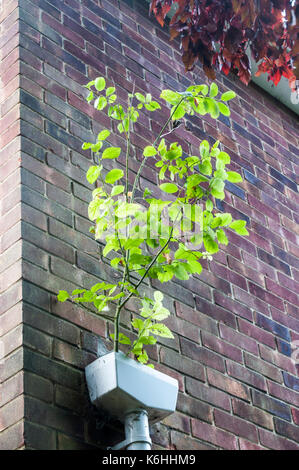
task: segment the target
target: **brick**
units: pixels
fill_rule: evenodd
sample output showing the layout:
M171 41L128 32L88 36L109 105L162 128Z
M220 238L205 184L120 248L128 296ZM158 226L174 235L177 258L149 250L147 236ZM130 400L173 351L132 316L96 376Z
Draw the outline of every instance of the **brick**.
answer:
M290 276L291 274L290 267L285 263L273 256L260 249L258 249L258 256L261 260L270 265Z
M218 335L218 330L217 323L212 319L200 312L193 309L188 306L176 301L175 303L176 311L177 315L187 321L199 327L204 330L208 331L214 335ZM186 335L191 339L190 336Z
M94 355L87 352L81 350L70 345L69 344L59 340L54 340L53 349L53 357L71 365L76 366L80 368L84 368L91 362L97 358Z
M249 320L252 320L253 317L252 313L249 308L234 300L229 297L224 295L216 290L214 292L214 299L215 303L232 312L239 316L240 316Z
M1 409L0 428L0 432L4 431L7 428L24 418L24 401L23 396L19 396L5 405Z
M236 450L237 448L237 438L233 435L215 427L205 423L203 423L197 420L191 420L192 432L193 436L205 441L209 442L223 449Z
M233 289L234 297L239 301L246 305L246 306L251 308L266 315L269 315L269 308L268 304L253 295L241 289L234 285Z
M212 407L207 404L208 403L203 403L199 400L195 399L195 398L185 394L179 392L177 406L177 410L180 411L186 415L203 420L204 421L212 423L213 419L212 412Z
M298 443L299 441L299 427L286 422L277 418L274 418L275 428L277 433L292 440L293 440Z
M289 406L267 395L252 389L252 403L256 406L276 416L280 417L289 421L291 421L291 415Z
M242 438L239 439L240 450L264 450L265 448L248 441Z
M273 380L281 383L282 381L281 371L279 371L276 367L272 366L268 363L257 358L245 352L244 355L245 362L246 366L258 372L264 376L267 377L271 378Z
M250 396L248 388L242 384L230 378L223 375L218 372L208 369L207 371L208 379L208 383L213 386L226 392L232 395L236 396L250 402Z
M260 343L262 343L274 349L276 348L275 336L272 334L263 330L263 329L259 328L253 324L245 320L241 319L238 320L239 327L239 331L244 334L256 340Z
M290 390L285 387L282 386L268 380L268 386L269 394L286 402L290 403L296 406L298 406L299 402L299 394L295 391Z
M24 443L24 425L22 421L20 421L2 432L1 434L0 443L0 450L15 450L22 447Z
M293 420L296 425L299 425L299 409L293 408L292 409L292 414Z
M189 418L182 414L175 412L175 413L171 415L163 420L163 423L170 428L180 430L186 433L190 433L190 418Z
M196 299L196 303L197 309L198 310L203 313L210 316L214 319L220 322L222 322L234 328L236 325L236 321L235 317L230 311L217 306L202 299L197 297Z
M207 347L220 354L223 356L229 357L235 361L242 363L243 362L243 358L241 349L235 347L226 342L221 340L213 335L206 332L202 332L201 336L202 338L202 342L203 346Z
M265 290L254 284L250 282L248 283L250 292L255 296L267 303L272 305L277 308L283 311L284 311L284 304L282 300L278 297Z
M230 361L229 363L227 360L227 370L229 375L239 380L240 381L250 385L255 388L265 391L267 390L266 383L264 377L249 370L248 369Z
M173 351L165 348L161 348L160 353L160 358L161 362L170 367L186 375L195 376L193 377L203 381L205 380L204 367L197 363L187 358L183 357L179 355Z
M3 383L1 385L0 408L6 404L12 401L17 397L23 393L23 380L24 376L22 370L15 375Z
M287 387L292 389L296 391L299 391L299 379L296 377L289 374L285 372L283 372L283 376L284 382Z
M258 349L256 341L248 337L244 336L238 332L230 328L225 325L221 324L219 327L221 336L223 338L227 341L241 348L253 353L253 354L258 355Z
M247 421L253 422L259 426L272 430L274 429L272 417L268 413L257 408L247 404L242 401L236 399L232 399L233 413Z
M24 431L26 446L32 449L37 450L56 450L56 430L46 427L42 425L42 426L38 423L33 423L29 421L25 421L24 426Z
M210 404L223 409L230 411L231 407L230 402L230 397L225 393L213 387L204 385L198 381L188 377L186 379L186 392L192 396L199 399L200 401L204 401Z
M260 354L261 358L275 365L281 369L285 370L293 374L296 374L296 369L294 364L290 357L289 358L281 354L276 350L276 351L271 350L261 344L260 343L259 349L260 347Z
M225 368L223 359L220 355L216 354L209 350L198 346L198 345L184 338L181 338L181 351L183 355L188 357L194 360L209 366L222 372L224 372Z
M24 352L24 369L47 379L49 379L56 383L60 383L61 385L65 385L71 388L77 389L81 384L82 377L79 371L73 369L68 366L26 349Z
M287 439L279 437L268 431L264 430L260 429L262 430L259 430L260 440L261 444L270 449L279 450L297 450L299 449L299 445L295 444L296 443L291 442Z
M256 322L258 326L267 330L277 335L282 338L287 340L290 341L290 334L288 329L282 325L264 316L257 313L256 316Z
M25 395L28 395L39 399L45 402L52 403L54 397L53 392L53 385L51 381L38 375L31 373L27 371L24 375L24 391Z
M41 401L34 398L27 396L25 404L25 417L31 422L39 425L41 421L43 424L55 429L65 432L70 435L80 437L83 433L83 423L81 419L72 413L66 411L45 403Z
M215 425L221 428L233 433L233 434L238 436L243 437L253 442L258 443L258 436L256 427L254 425L234 416L231 415L220 410L214 410Z
M194 450L212 450L216 447L201 442L198 440L186 435L186 434L176 431L171 431L170 434L171 445L171 449L178 450L189 450L187 451Z

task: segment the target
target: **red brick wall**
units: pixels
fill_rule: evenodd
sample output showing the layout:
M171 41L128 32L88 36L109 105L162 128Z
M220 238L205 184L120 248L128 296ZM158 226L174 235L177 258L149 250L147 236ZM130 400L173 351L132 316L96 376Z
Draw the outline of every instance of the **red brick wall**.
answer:
M91 253L98 249L88 230L87 208L92 189L85 179L85 173L91 162L91 155L81 149L81 143L111 124L104 113L94 111L84 100L84 83L100 74L115 82L122 98L136 83L136 90L150 92L157 99L163 87L181 90L192 82L201 83L207 81L199 67L185 76L176 42L170 45L167 33L148 17L147 4L141 0L134 3L112 0L18 0L9 2L0 16L2 61L1 66L0 162L1 226L1 295L0 321L6 349L6 361L1 370L2 392L0 403L0 448L17 448L23 446L30 449L80 449L103 448L122 439L120 426L92 408L88 400L83 367L112 346L108 339L111 326L93 313L68 303L57 304L56 294L60 288L88 287L97 279L109 279L112 274L108 264L102 265ZM250 235L247 239L230 233L230 245L205 264L202 275L187 282L176 281L161 286L172 314L169 324L175 333L175 341L164 341L149 351L156 368L177 378L180 386L177 413L151 428L154 448L189 449L299 449L299 386L298 369L291 357L291 342L299 338L297 219L298 195L294 177L298 172L298 126L294 115L254 85L246 87L236 80L219 75L216 80L221 90L234 89L238 96L231 104L231 117L216 121L209 118L189 118L187 131L180 127L177 131L177 139L185 149L195 153L201 138L220 139L232 159L231 169L243 172L243 185L230 184L226 199L218 207L248 221ZM135 152L131 160L131 171L136 171L136 160L156 129L157 123L149 113L143 113L134 138ZM141 189L156 181L155 169L145 168ZM135 305L131 304L121 325L126 328ZM22 235L20 240L20 218L22 222Z
M23 388L23 356L22 345L23 341L22 326L22 268L21 261L22 253L21 230L21 180L20 161L21 153L20 122L21 112L19 102L19 29L17 1L2 2L0 10L0 146L0 334L1 348L5 355L5 364L0 356L0 449L15 448L20 448L24 445L23 430L24 405Z

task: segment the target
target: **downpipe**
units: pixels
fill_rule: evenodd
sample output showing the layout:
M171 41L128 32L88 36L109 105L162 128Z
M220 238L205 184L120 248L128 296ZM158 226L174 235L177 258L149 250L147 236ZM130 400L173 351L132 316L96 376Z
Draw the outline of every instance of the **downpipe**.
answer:
M148 414L146 410L142 409L137 409L126 414L124 423L125 429L125 440L114 446L107 449L116 450L151 450L152 441L150 437L149 430Z
M152 443L149 432L149 428L148 415L146 410L142 409L138 409L134 411L127 414L125 418L125 431L126 441L131 443L125 448L128 450L151 450L151 445Z

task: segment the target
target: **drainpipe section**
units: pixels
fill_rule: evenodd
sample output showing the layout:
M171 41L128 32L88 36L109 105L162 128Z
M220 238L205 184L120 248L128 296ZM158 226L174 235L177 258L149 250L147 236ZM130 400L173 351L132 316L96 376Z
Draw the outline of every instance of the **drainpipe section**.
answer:
M130 412L126 414L124 423L125 429L125 435L126 439L112 447L108 447L108 449L113 450L151 450L151 445L152 443L149 432L149 426L148 415L146 410L140 408Z
M134 411L127 414L125 418L125 431L126 441L131 443L125 448L128 450L150 450L152 442L150 437L149 430L148 413L143 409L138 409Z

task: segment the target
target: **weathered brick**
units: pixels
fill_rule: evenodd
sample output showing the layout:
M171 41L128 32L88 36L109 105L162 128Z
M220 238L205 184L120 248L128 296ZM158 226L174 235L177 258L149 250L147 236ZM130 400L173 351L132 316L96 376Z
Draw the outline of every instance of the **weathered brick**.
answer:
M22 447L24 443L24 425L23 421L20 421L2 432L1 434L0 443L0 450L15 450Z
M192 432L193 436L198 438L204 441L210 442L223 449L236 450L237 448L237 438L233 435L215 427L197 420L193 419L191 421L192 428Z
M8 403L1 408L0 427L0 432L3 431L22 419L23 419L24 415L24 399L22 395L21 395Z
M277 400L267 395L252 389L252 400L253 404L265 410L270 413L280 417L289 421L291 421L291 415L289 406L284 403Z
M299 449L299 445L296 444L284 438L282 438L268 431L260 429L259 431L260 439L261 444L266 447L270 449L279 450L297 450Z
M25 442L27 447L36 450L57 450L56 443L56 431L53 429L44 426L39 423L34 423L29 421L25 421L24 426L24 432Z
M174 351L165 348L161 348L160 353L160 358L161 362L170 367L174 369L179 371L185 375L189 375L203 381L205 380L204 367L190 359L181 356Z
M219 328L220 328L220 333L222 338L231 343L256 355L258 355L258 349L256 341L239 333L231 328L230 328L225 325L221 324Z
M244 355L245 363L247 367L258 372L264 376L267 377L271 378L271 379L280 383L282 382L282 378L281 371L280 371L275 367L266 362L259 359L245 352Z
M215 424L221 428L233 433L233 434L247 439L256 443L258 443L258 435L256 427L252 424L245 421L220 410L214 410L214 414Z
M176 431L171 431L170 433L171 449L184 450L189 450L187 451L194 450L211 450L215 449L215 447L211 445L206 444L183 433Z
M243 358L241 349L238 348L226 342L221 340L213 335L206 332L202 332L201 334L203 347L205 346L222 355L230 358L238 362L243 363Z
M22 370L15 375L3 383L1 385L0 408L6 404L12 401L17 397L23 393L23 384L24 376Z
M265 391L267 390L266 383L264 377L249 370L248 369L230 361L227 361L227 370L229 375L258 389Z
M250 396L248 388L242 384L230 378L223 375L218 372L209 369L207 370L208 382L209 384L230 394L236 396L250 402Z
M204 385L198 381L188 377L186 379L186 392L192 396L220 408L230 411L231 408L230 403L230 397L225 393L215 388Z
M225 370L224 362L223 358L219 355L214 353L206 348L200 347L196 344L184 338L181 338L181 350L182 354L194 360L209 366L222 372L226 371Z
M250 421L260 426L268 429L273 430L274 426L273 425L273 420L271 416L267 413L257 408L247 404L242 401L236 399L232 399L233 413L239 416L247 421Z
M50 427L61 431L71 435L80 437L83 433L83 424L82 420L74 414L49 404L43 402L34 398L27 396L25 403L25 417L31 422L36 424L45 423Z

